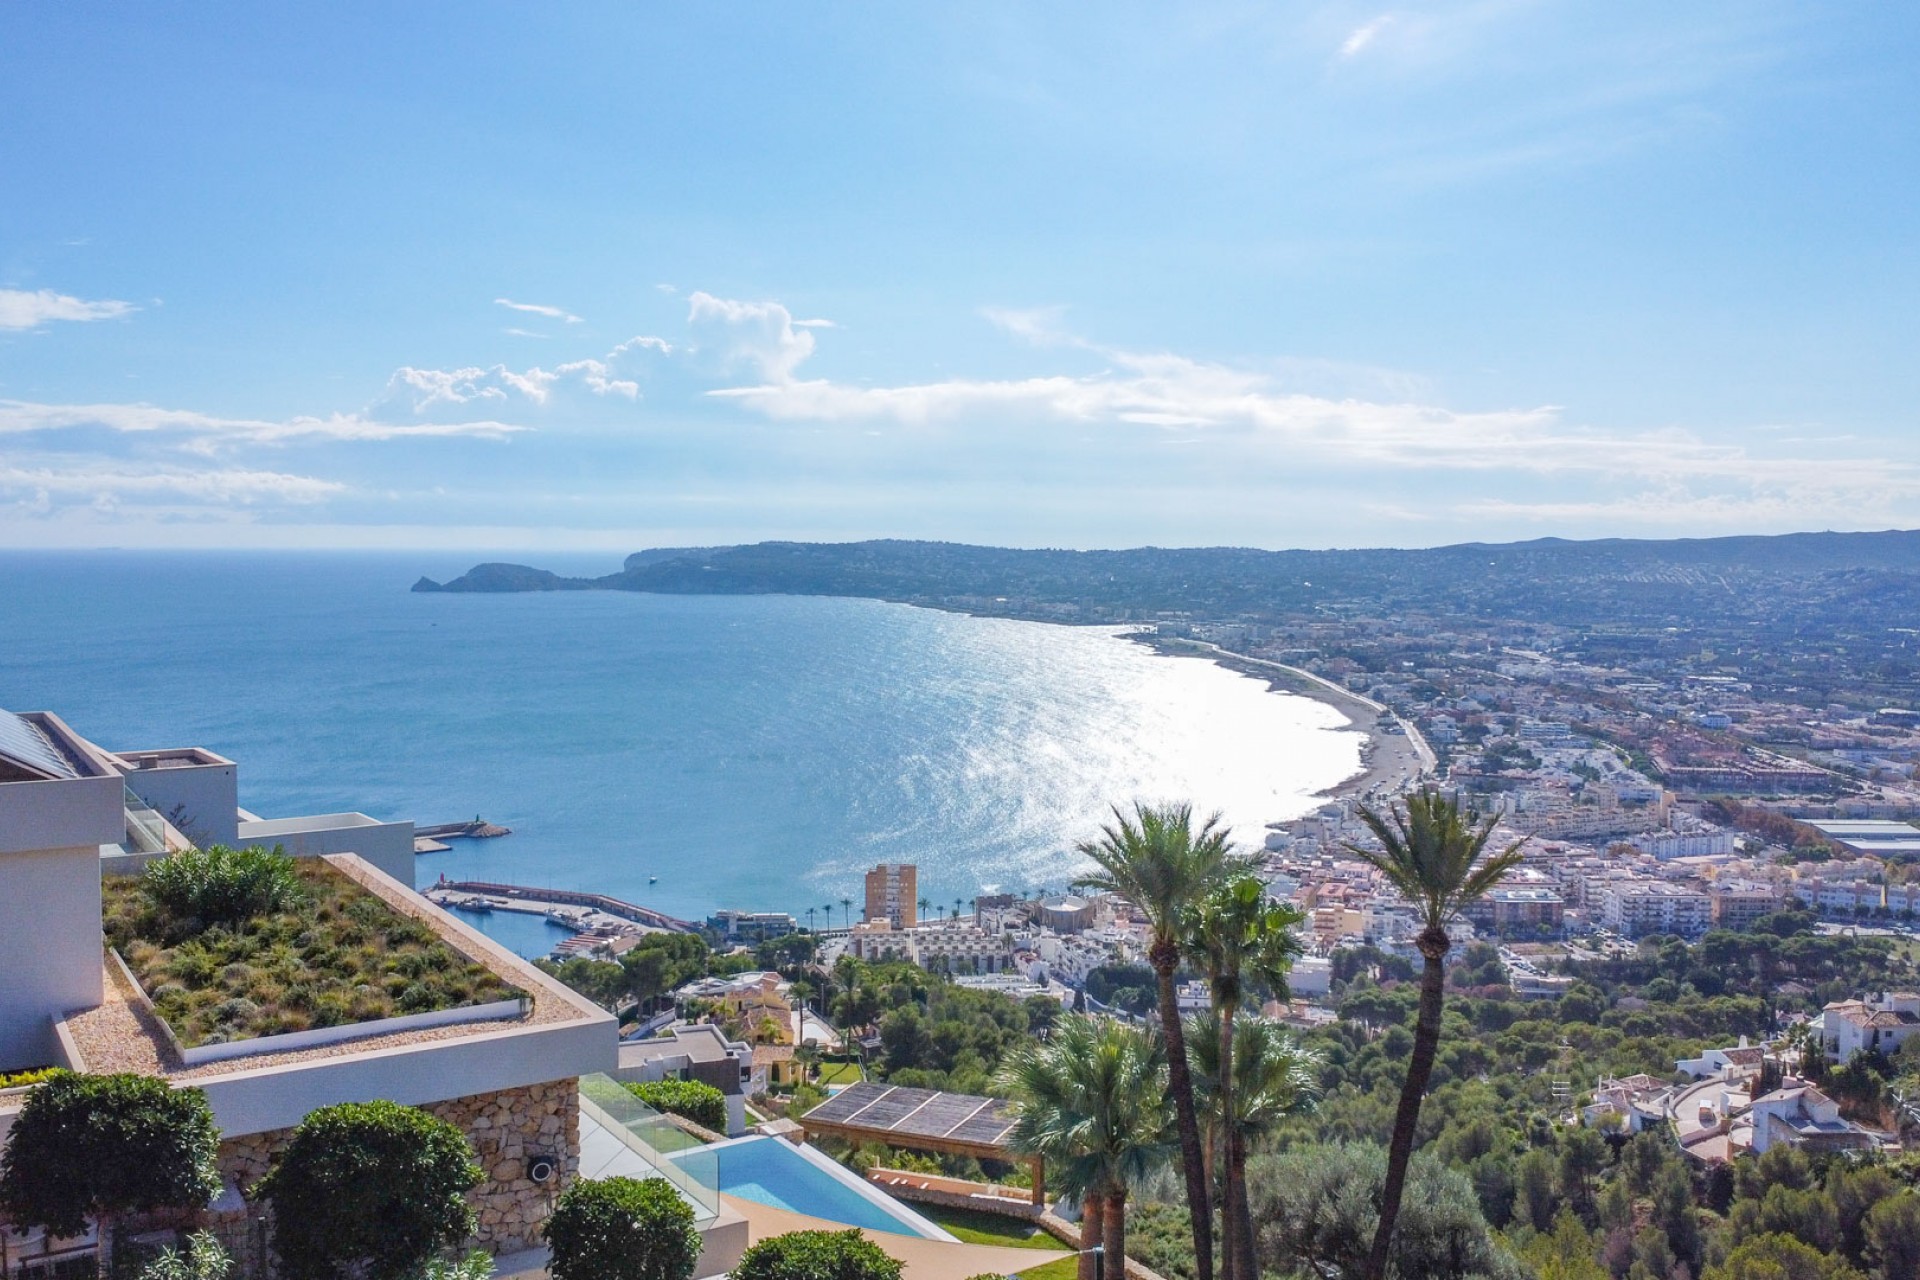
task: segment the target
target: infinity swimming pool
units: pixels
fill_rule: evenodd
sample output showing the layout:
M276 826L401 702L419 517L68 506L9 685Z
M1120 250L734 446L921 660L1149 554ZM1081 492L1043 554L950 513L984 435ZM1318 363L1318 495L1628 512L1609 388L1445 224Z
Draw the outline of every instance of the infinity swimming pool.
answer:
M864 1181L823 1154L774 1137L752 1136L674 1154L671 1158L701 1176L713 1172L719 1192L812 1217L871 1230L950 1241L956 1238Z

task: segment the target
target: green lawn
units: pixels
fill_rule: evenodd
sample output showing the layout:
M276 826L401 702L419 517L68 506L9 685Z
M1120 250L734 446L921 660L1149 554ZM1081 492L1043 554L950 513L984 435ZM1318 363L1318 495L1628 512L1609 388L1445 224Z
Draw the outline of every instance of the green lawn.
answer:
M1021 1271L1017 1273L1019 1280L1075 1280L1078 1269L1078 1261L1076 1257L1069 1256L1042 1265L1036 1268Z
M818 1082L822 1087L829 1085L858 1083L861 1079L861 1072L858 1062L827 1062L820 1064L817 1072Z
M1046 1250L1059 1250L1067 1247L1040 1228L1022 1220L995 1214L914 1202L912 1207L962 1241L978 1244Z

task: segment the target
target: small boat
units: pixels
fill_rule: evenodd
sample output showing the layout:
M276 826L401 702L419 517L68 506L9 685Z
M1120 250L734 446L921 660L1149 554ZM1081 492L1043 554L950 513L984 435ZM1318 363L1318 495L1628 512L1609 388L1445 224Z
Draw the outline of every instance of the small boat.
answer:
M649 877L649 884L652 885L657 883L659 878L656 874Z

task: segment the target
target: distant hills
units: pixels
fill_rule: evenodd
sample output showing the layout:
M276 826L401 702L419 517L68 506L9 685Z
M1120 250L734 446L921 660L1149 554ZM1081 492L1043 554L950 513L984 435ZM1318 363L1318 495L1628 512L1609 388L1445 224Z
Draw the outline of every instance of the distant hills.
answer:
M521 564L485 563L444 584L422 577L412 589L421 592L496 592L618 590L675 594L789 594L863 597L988 613L1090 622L1184 611L1213 617L1297 615L1323 609L1335 612L1458 609L1479 615L1577 622L1685 620L1702 612L1760 617L1812 608L1851 613L1868 605L1888 621L1920 622L1920 530L1861 533L1807 533L1701 539L1572 541L1554 538L1511 543L1469 543L1429 549L1267 550L1224 547L1078 551L995 548L952 543L890 540L843 543L765 542L743 546L650 549L630 555L619 572L596 578L570 578Z

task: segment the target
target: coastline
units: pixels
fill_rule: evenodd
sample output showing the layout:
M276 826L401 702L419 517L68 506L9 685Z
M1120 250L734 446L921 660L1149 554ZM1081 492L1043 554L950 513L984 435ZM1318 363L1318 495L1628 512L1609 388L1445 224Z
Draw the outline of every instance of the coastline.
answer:
M1344 780L1315 794L1328 799L1354 799L1381 804L1406 791L1424 774L1433 771L1437 757L1416 728L1392 713L1387 706L1297 667L1236 653L1206 642L1135 633L1126 637L1166 656L1202 658L1239 673L1265 679L1271 691L1311 698L1332 708L1348 719L1348 727L1365 735L1360 769ZM1382 732L1378 724L1384 716L1399 726L1399 733Z

